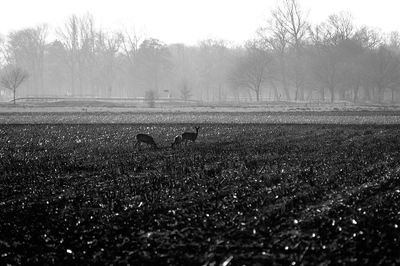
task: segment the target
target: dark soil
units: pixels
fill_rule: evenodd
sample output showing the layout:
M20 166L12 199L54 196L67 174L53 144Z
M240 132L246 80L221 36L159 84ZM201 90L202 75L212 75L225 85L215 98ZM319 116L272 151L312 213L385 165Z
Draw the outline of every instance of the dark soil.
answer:
M202 124L197 142L175 149L169 148L174 136L184 131L187 125L179 124L149 125L110 124L82 125L0 125L0 265L92 264L119 265L169 264L176 265L270 265L351 264L394 265L400 263L400 126L278 125L242 125ZM140 150L134 148L135 136L139 132L152 134L161 149L157 150L143 145Z

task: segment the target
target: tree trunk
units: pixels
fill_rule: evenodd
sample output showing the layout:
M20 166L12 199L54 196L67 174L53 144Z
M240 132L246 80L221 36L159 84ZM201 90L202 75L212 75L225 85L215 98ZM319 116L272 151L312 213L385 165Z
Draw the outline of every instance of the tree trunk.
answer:
M355 104L358 100L358 93L360 86L360 79L359 77L353 89L353 101Z
M298 101L303 101L304 99L304 91L303 89L299 84L296 84L296 89L295 100ZM297 81L295 82L297 83Z
M385 91L383 87L381 86L380 85L377 89L377 92L378 96L377 94L378 102L381 103L382 103L384 99L384 93Z
M246 90L248 91L249 101L251 102L252 101L251 90L249 89L250 90Z
M358 92L359 88L354 88L353 93L353 103L357 103L358 101Z
M16 102L16 88L14 88L13 91L13 103L15 106Z
M286 71L285 62L283 56L285 55L281 55L281 61L280 59L281 64L281 68L282 82L283 88L287 101L290 101L290 95L287 83Z
M274 99L275 101L279 101L280 97L279 94L278 89L274 82L272 80L270 81L271 85L271 86L273 90L274 95ZM271 100L271 97L270 98Z
M70 93L73 97L76 92L75 89L75 65L74 67L75 62L73 61L72 60L71 71L71 88Z
M345 98L345 92L344 88L341 88L339 91L339 100L345 100L346 96Z
M279 101L280 98L278 90L276 86L273 86L274 98L275 101Z
M284 90L287 101L290 101L291 99L289 90L287 86L288 85L284 85Z
M295 45L296 52L295 63L295 78L296 96L296 101L299 100L303 101L304 99L304 90L302 86L303 80L304 77L302 76L301 72L300 59L301 61L300 49L300 45L299 41L296 36Z
M366 86L362 86L364 87L364 95L365 93L364 97L365 101L371 101L371 88Z
M392 103L394 103L394 91L395 91L394 87L392 88L391 99Z
M322 87L320 89L320 94L322 102L325 102L325 89L326 88Z
M296 88L295 92L295 96L294 100L297 101L298 101L298 88Z
M331 94L331 103L335 102L334 101L334 86L330 85L329 89Z

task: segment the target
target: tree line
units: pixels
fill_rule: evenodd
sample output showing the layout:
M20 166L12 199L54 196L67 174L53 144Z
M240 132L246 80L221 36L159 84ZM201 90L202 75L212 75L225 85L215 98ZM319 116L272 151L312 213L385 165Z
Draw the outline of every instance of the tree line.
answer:
M14 31L0 38L0 86L16 93L18 97L36 96L73 97L132 97L175 98L208 101L310 101L333 102L338 101L365 102L399 102L398 90L400 83L400 36L398 32L387 33L365 26L356 26L350 14L346 13L334 14L318 25L312 25L296 0L284 0L270 13L268 22L257 30L254 38L239 46L235 46L226 41L209 39L192 46L181 44L166 44L155 38L143 38L133 31L108 32L98 27L91 15L71 16L62 27L55 30L53 40L49 42L49 28L45 25Z

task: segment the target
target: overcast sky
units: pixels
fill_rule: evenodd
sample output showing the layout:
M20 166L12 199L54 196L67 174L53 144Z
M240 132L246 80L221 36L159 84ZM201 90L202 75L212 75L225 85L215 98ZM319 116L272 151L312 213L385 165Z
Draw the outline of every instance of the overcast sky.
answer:
M82 15L88 13L92 14L97 25L108 30L134 28L147 37L154 37L169 44L179 42L189 44L195 44L200 40L211 38L225 39L237 44L240 44L253 37L256 29L264 24L270 15L270 10L276 6L279 0L2 0L0 11L0 33L4 35L11 31L47 23L52 30L63 25L71 14ZM326 19L328 15L342 11L350 12L358 25L369 25L387 32L400 29L399 11L400 0L299 0L300 5L305 11L309 11L309 20L313 23L318 23Z

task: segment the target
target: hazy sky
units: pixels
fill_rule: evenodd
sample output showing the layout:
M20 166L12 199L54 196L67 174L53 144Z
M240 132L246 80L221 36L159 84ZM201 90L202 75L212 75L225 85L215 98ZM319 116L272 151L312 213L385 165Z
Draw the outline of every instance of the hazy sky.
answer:
M182 42L188 44L195 44L200 40L208 38L220 38L239 44L253 37L256 29L265 23L269 16L271 8L275 7L280 0L2 0L0 12L0 33L4 35L10 31L45 23L49 25L52 30L63 25L70 15L74 14L81 15L88 13L92 14L97 25L108 30L134 28L148 37L157 38L167 43ZM387 32L400 29L399 11L400 0L298 0L304 11L309 11L309 20L314 23L318 23L326 19L329 14L346 10L352 14L357 24L373 26Z

